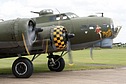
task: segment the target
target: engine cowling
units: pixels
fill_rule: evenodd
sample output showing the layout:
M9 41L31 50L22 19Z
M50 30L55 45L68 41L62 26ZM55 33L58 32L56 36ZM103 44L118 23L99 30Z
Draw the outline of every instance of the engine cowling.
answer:
M48 51L53 51L62 50L66 48L67 44L67 39L68 41L67 36L67 31L65 27L63 26L47 26L49 27L45 27L41 28L43 29L43 32L38 35L40 35L40 39L38 39L43 41L42 47L43 45L44 47L45 45L44 49L45 51L45 47L47 48L46 46L49 46L48 47ZM48 44L47 43L48 40Z
M15 22L14 26L15 24L14 28L15 38L18 43L19 46L24 46L24 44L22 45L23 44L19 42L23 40L22 37L22 33L24 35L26 42L26 43L29 47L30 44L30 46L35 42L36 38L35 29L36 31L35 26L36 26L35 22L29 19L17 19L17 21L15 21Z
M36 25L34 21L31 19L23 19L17 18L19 19L10 20L2 22L0 22L0 48L4 49L11 48L12 50L12 54L13 52L18 53L18 52L21 53L25 51L22 35L23 35L27 45L31 46L34 42L36 39L35 29Z
M62 26L57 26L53 29L52 29L51 33L52 31L51 36L51 37L53 45L53 48L58 50L62 50L62 49L66 48L67 38L67 30Z

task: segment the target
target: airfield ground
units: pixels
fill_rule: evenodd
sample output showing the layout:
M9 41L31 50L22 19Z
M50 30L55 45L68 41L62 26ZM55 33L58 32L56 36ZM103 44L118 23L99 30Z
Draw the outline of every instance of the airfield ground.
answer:
M56 72L52 72L38 73L34 73L30 78L24 79L20 79L16 78L12 75L0 75L0 84L126 84L126 70L125 68L121 68L119 69L114 69L98 70L90 70L74 71L65 71L57 73Z
M91 60L89 53L90 52L87 48L87 50L75 51L73 53L74 66L70 67L69 65L68 67L68 61L67 54L64 58L66 62L66 66L63 72L55 73L57 72L49 72L49 71L46 64L47 60L46 55L43 55L41 56L33 62L34 66L34 71L33 75L29 78L25 79L18 79L13 76L11 72L11 66L13 62L16 58L14 58L0 59L0 84L99 84L126 84L126 49L120 49L116 48L118 49L95 49L94 52L94 60Z

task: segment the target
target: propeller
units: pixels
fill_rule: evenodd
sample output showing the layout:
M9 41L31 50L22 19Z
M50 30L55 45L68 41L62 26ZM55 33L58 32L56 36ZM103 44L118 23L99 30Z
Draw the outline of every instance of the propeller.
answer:
M72 66L73 64L73 60L71 50L71 44L70 39L74 37L76 35L74 34L70 34L70 32L67 36L67 49L69 61L69 65Z
M71 46L70 39L74 37L75 35L76 34L68 33L66 34L67 44L67 50L68 54L69 64L71 67L73 64L73 60L71 50ZM61 23L61 21L60 23L61 19L61 15L62 16L59 10L57 8L56 10L58 11L60 19L59 18L58 25L62 24Z
M54 49L59 50L64 50L62 49L66 48L68 55L69 60L69 64L72 65L73 63L71 50L71 46L70 39L74 37L75 35L76 34L68 33L65 27L63 26L55 26L57 27L53 28L52 34L51 38L52 36L53 42L51 42L55 45L54 46L53 45Z
M35 24L31 21L29 21L28 26L26 33L22 33L22 37L25 48L26 51L29 56L30 54L30 52L29 52L31 49L33 44L36 40L37 38L37 34L36 33L44 31L40 28L35 28Z
M36 32L34 24L31 22L29 22L28 35L29 33L28 38L28 42L27 42L29 46L33 46L32 45L36 40L37 37L35 33Z
M23 42L26 50L27 54L30 55L30 52L29 52L31 49L32 45L36 40L35 28L35 24L31 21L29 21L28 26L26 33L22 33Z
M93 61L93 48L90 48L90 56Z

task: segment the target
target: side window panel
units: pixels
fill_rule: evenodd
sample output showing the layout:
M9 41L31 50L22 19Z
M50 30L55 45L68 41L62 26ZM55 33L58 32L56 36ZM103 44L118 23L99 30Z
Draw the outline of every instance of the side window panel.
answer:
M96 28L96 25L89 25L89 30L92 30Z
M88 30L88 29L87 25L83 25L80 27L82 31L87 30Z

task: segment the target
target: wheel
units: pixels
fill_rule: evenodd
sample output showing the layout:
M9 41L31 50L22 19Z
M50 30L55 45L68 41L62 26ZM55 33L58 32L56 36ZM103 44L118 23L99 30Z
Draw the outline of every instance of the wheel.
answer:
M16 59L13 64L12 67L12 73L13 73L15 77L20 78L28 78L32 75L33 71L33 66L32 62L27 58L21 57L17 59Z
M57 55L52 58L49 58L48 63L48 68L51 70L49 71L54 71L59 72L63 70L65 66L65 63L63 58ZM55 63L54 64L52 60L53 59ZM55 62L55 61L56 61L57 62Z

